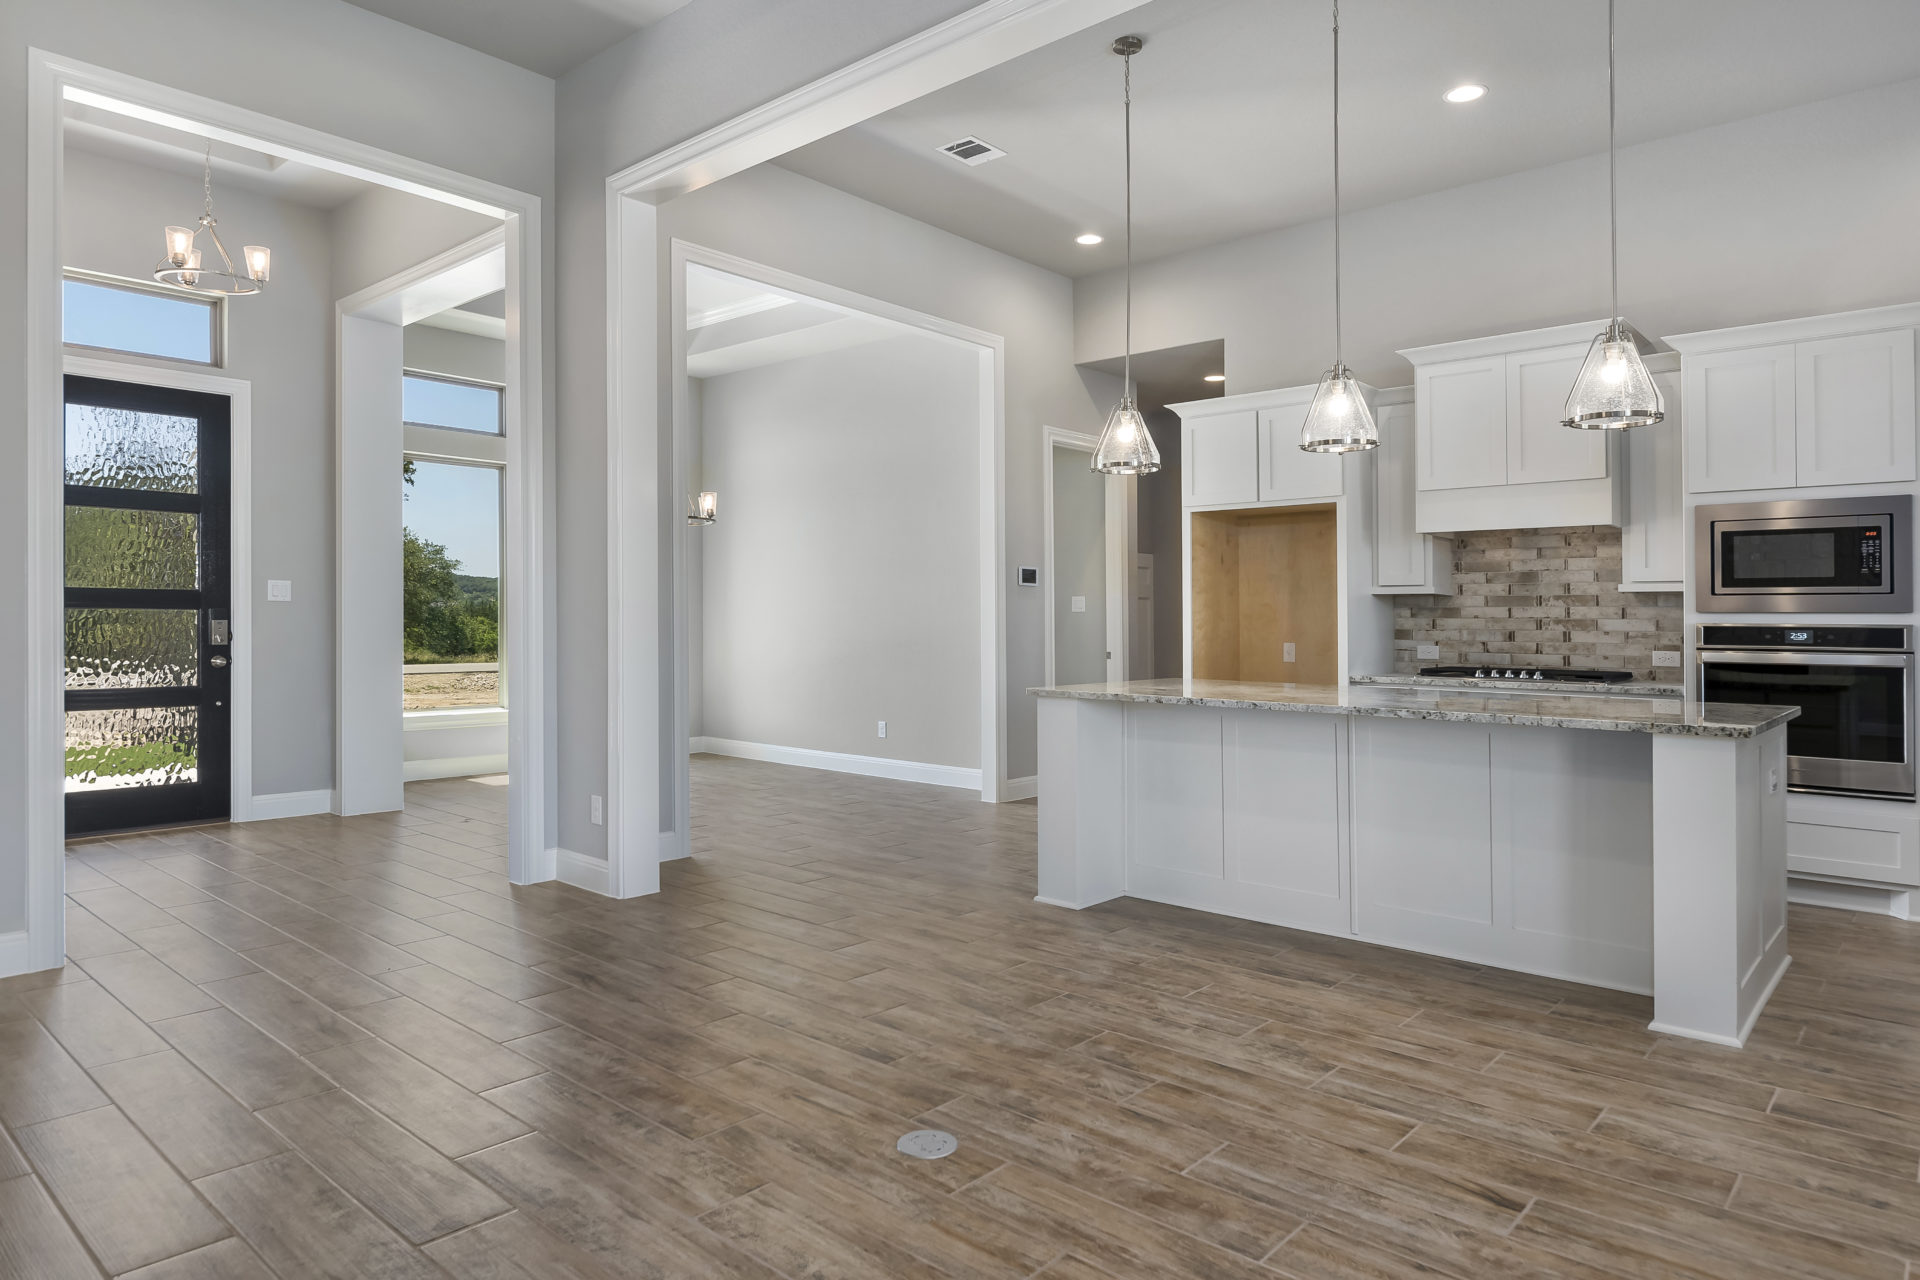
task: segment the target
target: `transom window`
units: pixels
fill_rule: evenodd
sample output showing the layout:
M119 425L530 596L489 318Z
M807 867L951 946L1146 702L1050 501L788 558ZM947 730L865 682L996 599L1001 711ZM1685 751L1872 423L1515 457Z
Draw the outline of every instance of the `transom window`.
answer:
M402 415L405 423L496 435L504 432L503 389L496 385L452 378L443 375L408 372L403 379Z
M220 364L220 300L162 286L69 271L63 283L63 341L70 346L127 353L206 365Z

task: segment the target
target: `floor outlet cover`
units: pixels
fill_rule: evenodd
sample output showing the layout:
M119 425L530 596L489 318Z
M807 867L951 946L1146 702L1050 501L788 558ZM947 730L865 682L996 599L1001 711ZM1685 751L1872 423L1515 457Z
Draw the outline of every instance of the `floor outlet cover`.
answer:
M942 1158L951 1154L958 1148L957 1140L952 1134L937 1130L919 1130L908 1133L899 1139L896 1145L898 1151L915 1158L929 1160Z

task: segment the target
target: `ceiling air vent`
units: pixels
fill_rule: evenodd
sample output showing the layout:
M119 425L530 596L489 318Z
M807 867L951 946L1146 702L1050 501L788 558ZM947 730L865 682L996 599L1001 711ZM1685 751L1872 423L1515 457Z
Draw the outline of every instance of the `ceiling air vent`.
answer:
M939 148L940 152L970 166L976 166L1004 156L1005 152L976 137L968 136Z

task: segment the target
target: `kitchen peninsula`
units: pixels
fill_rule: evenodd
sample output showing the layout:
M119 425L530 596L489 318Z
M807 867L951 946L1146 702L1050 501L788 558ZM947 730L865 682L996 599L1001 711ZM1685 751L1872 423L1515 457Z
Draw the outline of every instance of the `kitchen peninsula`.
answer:
M1039 900L1077 910L1124 895L1654 996L1653 1031L1740 1046L1791 959L1786 952L1786 725L1798 709L1688 703L1684 699L1361 683L1326 686L1166 680L1039 688Z

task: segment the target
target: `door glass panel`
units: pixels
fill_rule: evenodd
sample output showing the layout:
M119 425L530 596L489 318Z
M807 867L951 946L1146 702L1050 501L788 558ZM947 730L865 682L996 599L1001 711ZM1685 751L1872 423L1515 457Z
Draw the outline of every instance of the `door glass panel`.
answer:
M194 589L198 584L198 517L195 513L71 506L65 509L66 585L71 588Z
M197 490L199 423L194 418L70 403L65 410L65 484L190 494Z
M191 707L153 707L124 709L71 711L66 716L66 791L77 791L196 782L198 775L199 708Z
M1895 763L1905 761L1905 671L1896 667L1855 667L1816 664L1798 665L1714 663L1707 666L1705 695L1708 701L1799 706L1801 714L1787 724L1788 752L1794 756Z
M67 610L65 631L66 687L70 689L168 687L192 686L198 683L198 614L192 610L110 609L84 608Z

